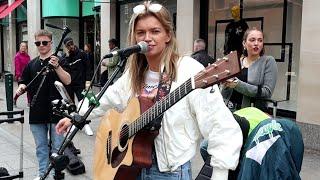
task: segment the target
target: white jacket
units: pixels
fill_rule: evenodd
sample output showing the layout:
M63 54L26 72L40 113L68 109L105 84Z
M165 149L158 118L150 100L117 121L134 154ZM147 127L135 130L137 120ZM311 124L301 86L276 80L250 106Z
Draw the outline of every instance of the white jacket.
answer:
M242 135L240 127L234 119L231 113L224 103L217 85L213 85L214 93L210 93L211 87L204 89L198 89L194 90L165 112L161 127L158 135L155 140L155 146L159 170L162 172L175 170L181 165L192 159L199 149L198 142L202 137L208 140L208 153L212 156L210 165L214 167L212 179L219 180L227 179L228 175L228 169L235 169L237 165L242 144ZM90 119L97 116L103 116L108 109L113 108L121 112L125 109L132 93L129 82L129 73L127 71L111 86L107 90L100 100L100 106L94 109L90 115ZM192 76L193 76L204 68L200 63L190 57L186 56L179 60L177 76L177 81L171 83L171 92L178 87ZM83 114L88 106L86 102L79 114Z

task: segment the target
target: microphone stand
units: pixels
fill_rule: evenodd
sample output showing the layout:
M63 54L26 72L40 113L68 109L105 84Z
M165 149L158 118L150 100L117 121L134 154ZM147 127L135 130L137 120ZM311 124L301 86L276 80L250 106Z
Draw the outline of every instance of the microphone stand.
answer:
M72 113L74 114L70 115L62 110L57 109L53 109L56 113L64 117L71 119L71 124L75 127L72 131L70 135L69 132L70 134L71 127L69 130L67 134L68 134L65 138L62 145L61 145L57 154L53 154L54 157L51 156L49 165L44 174L40 179L40 180L44 180L48 175L52 169L53 168L63 171L61 170L65 169L68 164L67 162L60 162L65 158L56 158L64 156L62 155L65 150L69 144L75 136L79 130L81 130L87 122L86 120L91 112L95 108L97 104L93 103L89 103L89 107L85 114L82 116L77 113ZM119 55L119 62L115 70L111 76L101 90L96 98L97 101L99 101L107 89L124 66L127 60L127 56L123 55ZM90 85L85 95L87 94L92 84L93 81L91 81ZM92 79L94 79L98 69L97 69L94 74L94 75ZM103 60L102 58L99 63L99 66Z

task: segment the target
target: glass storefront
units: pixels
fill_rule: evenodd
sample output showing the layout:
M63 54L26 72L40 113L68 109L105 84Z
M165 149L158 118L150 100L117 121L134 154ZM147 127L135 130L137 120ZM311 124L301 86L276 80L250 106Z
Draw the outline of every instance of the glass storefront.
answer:
M72 31L66 36L73 38L74 41L77 46L79 45L79 21L78 19L68 18L46 18L48 19L44 19L44 24L51 24L59 27L63 27L68 26ZM47 29L53 33L53 43L54 51L61 39L62 38L63 30L53 28L45 26L45 29ZM61 48L64 48L63 44Z
M302 0L289 1L277 0L258 1L256 0L243 0L242 3L243 8L241 13L242 18L249 27L249 28L256 27L263 30L265 38L265 50L267 55L271 55L276 59L278 68L278 75L277 84L272 99L285 101L279 103L278 107L281 109L296 112L297 88L297 84L299 72L300 46L300 43L302 8ZM231 14L231 8L236 5L240 5L240 0L209 0L208 38L208 49L209 53L218 58L223 56L225 40L225 31L227 24L233 21Z

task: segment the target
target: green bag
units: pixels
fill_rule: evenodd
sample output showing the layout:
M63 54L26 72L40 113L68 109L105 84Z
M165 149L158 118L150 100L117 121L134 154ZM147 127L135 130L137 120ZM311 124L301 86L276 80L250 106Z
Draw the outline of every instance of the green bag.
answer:
M250 126L249 133L250 134L255 127L262 121L271 117L267 115L267 114L257 108L253 107L249 107L245 108L235 111L234 114L238 115L238 116L246 118L249 122Z

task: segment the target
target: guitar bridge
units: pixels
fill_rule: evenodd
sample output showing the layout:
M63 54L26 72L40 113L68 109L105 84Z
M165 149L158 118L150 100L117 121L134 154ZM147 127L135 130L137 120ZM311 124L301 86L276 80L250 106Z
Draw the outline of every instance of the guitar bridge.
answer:
M112 142L111 141L112 137L112 133L113 132L109 131L107 139L106 147L106 151L107 163L110 164L111 164L111 146Z

